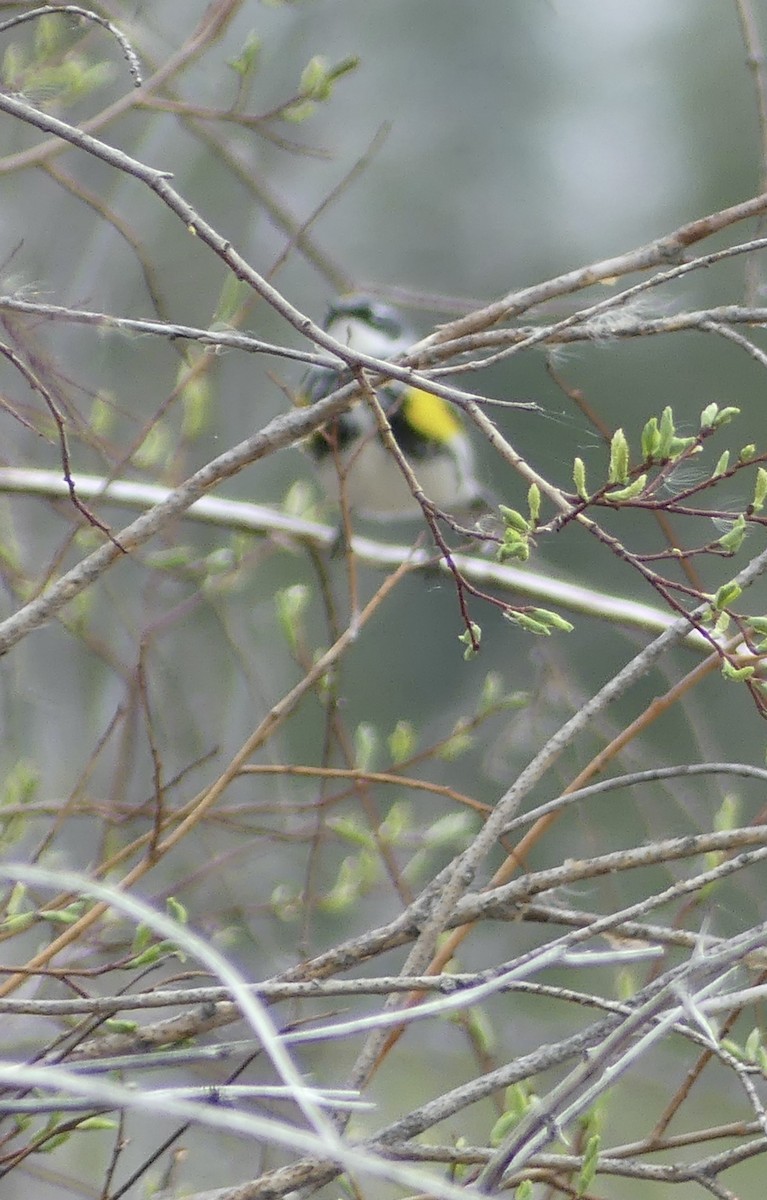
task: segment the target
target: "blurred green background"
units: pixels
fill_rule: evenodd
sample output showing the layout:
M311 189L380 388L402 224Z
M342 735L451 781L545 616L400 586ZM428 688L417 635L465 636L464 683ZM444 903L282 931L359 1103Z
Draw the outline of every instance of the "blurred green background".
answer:
M373 158L314 223L308 236L334 269L329 273L294 245L273 281L296 306L319 320L339 278L392 297L428 295L445 301L409 305L419 331L515 289L648 242L687 221L750 197L762 187L756 103L734 5L708 0L509 2L505 0L326 0L282 5L245 2L218 42L180 76L176 95L193 104L226 110L237 94L233 60L252 30L263 42L246 110L265 113L294 94L309 57L361 60L304 123L271 122L267 133L148 109L133 110L99 130L99 136L173 176L173 185L265 276L292 241L285 224L305 222L379 137ZM73 612L27 639L3 663L1 769L28 758L40 771L39 797L56 799L81 791L122 817L152 794L153 761L135 694L140 645L149 646L149 694L167 779L208 755L178 792L184 799L211 777L300 673L274 615L275 591L300 582L312 590L305 631L310 650L329 641L314 569L304 555L253 541L242 569L219 581L154 568L148 552L117 566ZM413 578L395 592L344 661L339 686L345 722L372 724L382 741L402 717L416 724L424 745L448 736L456 720L477 708L487 671L497 672L507 690L531 692L530 708L492 718L466 755L429 773L492 804L551 731L629 658L644 638L579 617L575 634L540 645L490 611L473 611L484 632L482 654L468 665L462 660L456 595L449 582ZM42 168L0 175L3 288L62 305L132 316L154 314L137 256L115 229ZM763 436L760 366L730 344L690 335L572 346L557 355L558 370L612 426L623 425L635 447L645 419L671 404L685 434L708 402L742 407L735 446ZM230 939L240 960L257 978L296 960L297 933L272 916L273 888L305 879L307 852L304 818L263 819L285 837L278 855L211 824L142 886L158 902L181 882L195 924ZM181 360L171 344L43 322L25 324L24 338L59 372L60 398L75 431L106 397L112 458L72 434L74 470L104 472L174 389ZM138 182L68 148L54 163L128 222L153 266L168 317L204 327L215 317L225 268ZM209 407L193 436L178 404L163 423L173 454L159 453L131 475L170 485L283 410L302 373L285 362L227 351L209 371ZM567 489L575 453L599 476L606 458L599 437L546 374L544 352L538 348L475 377L470 386L493 397L535 399L547 416L500 413L498 423L538 471ZM565 820L543 854L584 854L650 836L709 827L722 790L700 783L645 793L639 805L609 799ZM764 729L745 692L734 690L726 712L719 683L710 683L648 743L629 749L623 767L723 756L763 761ZM24 575L37 581L61 548L65 564L77 561L84 546L64 547L73 520L66 505L3 497L0 519ZM103 5L141 50L147 74L181 46L206 8L200 0ZM530 567L652 602L641 581L596 543L574 532L542 544ZM649 294L643 311L660 314L743 299L742 259ZM545 798L694 658L681 650L563 760L541 796ZM278 505L294 481L312 478L307 457L293 448L242 472L221 494ZM309 701L268 752L274 761L320 761L324 732L321 708ZM72 818L55 843L62 862L83 869L122 835L116 815L107 835L99 823ZM125 67L105 33L92 31L86 51L114 63L110 82L62 116L80 124L130 88ZM1 413L3 464L59 467L59 450ZM367 926L373 912L395 912L398 901L385 883L345 922L316 916L306 942L311 949ZM226 799L248 805L310 803L318 788L277 779L240 781ZM554 1034L536 1005L518 1001L513 1033L504 1029L503 1002L495 1013L506 1053ZM244 328L267 340L299 346L297 334L259 301L249 311ZM188 545L194 562L229 541L223 533L181 524L164 541ZM716 914L723 927L759 915L762 899L734 884ZM521 507L526 488L485 452L482 472L508 503ZM39 403L4 362L0 382L19 410L39 417ZM39 143L39 135L4 118L0 151L7 157ZM324 845L317 886L331 887L346 848ZM346 600L343 561L327 567L341 613ZM413 821L426 825L442 808L418 796ZM198 1186L221 1183L216 1163L198 1162ZM616 901L607 883L582 902L589 907ZM17 46L31 46L35 32L28 25L6 36ZM38 824L13 854L34 850L43 832ZM369 597L381 576L362 572L363 597ZM399 1105L382 1079L380 1102L396 1111ZM487 937L468 965L486 965ZM645 1086L663 1090L663 1063ZM459 846L434 851L433 869ZM7 585L1 611L17 605ZM743 786L744 808L760 804ZM576 299L546 316L573 312Z

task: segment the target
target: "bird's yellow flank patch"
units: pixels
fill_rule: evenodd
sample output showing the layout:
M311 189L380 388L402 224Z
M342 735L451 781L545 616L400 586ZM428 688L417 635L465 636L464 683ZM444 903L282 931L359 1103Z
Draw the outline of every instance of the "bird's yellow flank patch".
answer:
M410 388L407 392L403 403L404 417L413 430L424 437L435 442L444 444L462 432L462 423L448 402L437 396L420 389Z

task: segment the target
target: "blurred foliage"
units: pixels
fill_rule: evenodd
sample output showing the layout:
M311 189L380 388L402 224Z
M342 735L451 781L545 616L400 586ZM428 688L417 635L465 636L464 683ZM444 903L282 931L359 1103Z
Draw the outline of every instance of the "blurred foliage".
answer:
M102 575L6 657L1 696L0 837L4 859L83 871L144 898L179 924L178 941L87 897L7 881L0 928L6 951L0 994L49 1001L125 994L125 1012L7 1014L6 1058L68 1062L101 1037L105 1053L144 1053L140 1031L167 1011L132 1012L126 998L211 982L183 947L187 924L230 953L250 980L397 973L407 956L408 938L355 960L348 946L396 918L458 860L532 759L636 652L637 629L488 587L489 602L446 572L406 570L391 588L391 545L433 546L425 524L383 528L351 519L381 552L363 562L340 535L329 551L278 524L261 536L237 523L173 522ZM106 0L93 20L57 12L9 26L22 5L3 4L2 89L153 166L289 302L318 322L334 293L360 287L407 310L421 335L513 291L645 244L706 213L743 201L763 187L757 91L735 6L689 0L547 6L453 0L211 4ZM540 411L484 408L537 478L516 472L475 433L482 474L503 500L492 520L465 539L443 525L450 545L558 580L679 612L705 600L699 632L743 643L658 713L654 704L700 665L687 648L672 648L629 696L616 697L531 791L527 809L576 786L608 745L615 773L724 759L763 766L767 588L742 589L735 577L759 542L767 484L762 391L767 348L761 323L698 328L678 332L672 318L701 306L761 303L761 255L693 272L595 318L588 337L535 346L450 378L458 386L499 401L534 400ZM25 313L2 300L2 464L73 476L172 487L291 408L305 366L288 358L115 327L114 317L165 321L314 353L318 350L132 176L5 115L2 173L4 298L58 309ZM714 874L661 912L669 934L662 964L592 967L586 980L558 962L545 976L570 993L497 995L392 1041L351 1128L360 1134L599 1020L598 1005L631 1001L657 972L695 955L699 931L732 937L764 919L760 866L728 869L762 822L763 781L702 776L655 780L583 800L527 829L504 830L475 883L561 871L510 916L442 932L434 974L493 970L538 949L580 920L616 912L700 871ZM205 1130L193 1139L135 1114L116 1123L95 1101L87 1114L5 1115L0 1126L2 1195L49 1198L228 1186L292 1158L284 1148L255 1165L251 1145ZM701 1047L681 1040L633 1063L625 1081L545 1146L568 1163L540 1178L577 1196L605 1191L599 1156L646 1136L669 1102L693 1128L754 1118L720 1060L713 1084L679 1098ZM83 512L68 498L4 496L0 548L4 616L42 594L126 521L121 506L95 497ZM472 1182L484 1152L525 1127L554 1086L544 1069L486 1094L423 1135L446 1149L435 1179ZM217 488L217 495L264 504L279 518L337 523L338 511L313 485L310 459L295 446L261 458ZM586 297L553 288L512 331L522 338L644 278L639 269L627 279L596 272ZM297 1062L324 1086L344 1083L363 1039L302 1047ZM709 832L721 838L696 852L578 875L580 863ZM281 1006L278 1020L297 1026L384 1005L320 995ZM723 1052L763 1072L763 1035L751 1014L723 1019ZM183 1051L227 1041L213 1021L150 1044ZM168 1073L191 1084L229 1081L230 1065L167 1062ZM123 47L104 23L112 22L135 50L147 83L134 90ZM753 235L739 225L686 251L707 253ZM240 1050L245 1080L272 1078L264 1057ZM556 488L601 536L552 509ZM334 972L305 968L335 946L347 947ZM622 1197L661 1195L639 1178L621 1181ZM759 1159L727 1174L747 1189L758 1176ZM629 324L667 320L667 333L626 335ZM538 1182L514 1178L517 1197L537 1196Z

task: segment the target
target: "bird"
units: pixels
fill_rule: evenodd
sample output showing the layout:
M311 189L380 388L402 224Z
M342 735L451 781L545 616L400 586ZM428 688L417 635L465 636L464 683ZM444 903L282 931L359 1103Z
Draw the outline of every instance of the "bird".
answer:
M412 468L424 495L437 507L451 512L469 512L490 506L489 494L477 478L474 450L458 409L442 397L394 379L374 387L397 445ZM384 521L415 518L423 514L396 460L384 444L369 405L362 397L348 410L312 433L304 444L315 463L319 480L331 498L338 499L342 491L350 510L369 520ZM386 360L396 359L417 340L397 309L359 293L336 298L329 307L322 327L336 340L359 353ZM352 378L341 361L338 368L311 367L299 387L298 404L310 405L336 390Z

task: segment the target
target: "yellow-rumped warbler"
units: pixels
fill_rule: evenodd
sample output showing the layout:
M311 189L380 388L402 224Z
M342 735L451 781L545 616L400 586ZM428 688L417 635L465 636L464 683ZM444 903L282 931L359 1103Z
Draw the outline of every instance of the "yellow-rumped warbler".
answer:
M490 503L488 494L476 478L474 453L458 411L443 398L392 379L375 390L387 417L394 437L428 499L442 509L464 511ZM313 434L305 444L315 460L321 482L330 495L337 497L341 486L350 507L363 516L378 520L416 517L422 513L397 464L380 439L373 415L363 399L349 410ZM394 359L416 341L395 309L360 295L339 298L329 309L323 326L336 340L361 353L384 359ZM299 388L299 403L310 404L328 395L349 379L341 363L338 368L311 368Z

